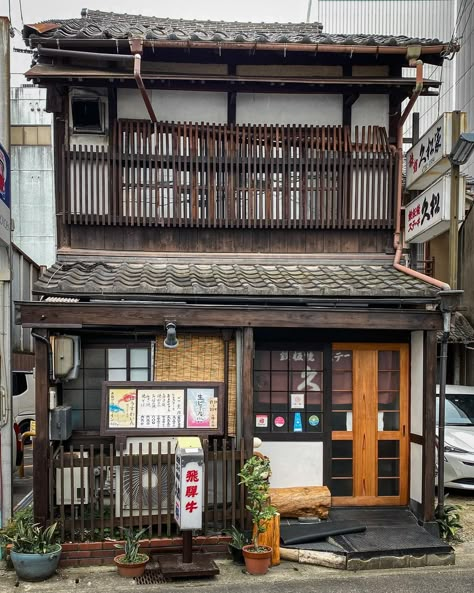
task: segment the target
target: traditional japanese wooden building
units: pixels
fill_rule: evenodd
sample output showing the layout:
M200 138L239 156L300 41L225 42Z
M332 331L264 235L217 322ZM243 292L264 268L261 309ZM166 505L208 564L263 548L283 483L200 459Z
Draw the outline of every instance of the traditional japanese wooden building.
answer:
M54 20L24 27L24 37L36 56L27 78L48 89L48 109L54 113L57 261L34 285L39 301L17 303L17 322L34 329L36 356L35 516L40 520L59 515L68 529L100 526L139 522L171 523L170 488L174 436L185 433L204 437L207 470L203 512L206 530L228 526L243 514L236 470L258 436L273 465L272 486L328 485L334 505L408 505L423 523L434 518L436 334L443 324L437 306L443 285L403 266L400 218L402 204L401 127L418 95L437 95L438 81L423 78L423 63L440 65L450 48L437 40L325 34L320 24L266 24L186 21L85 11L78 20ZM50 407L72 407L72 434L63 441L50 439ZM70 355L75 363L64 371L57 364Z

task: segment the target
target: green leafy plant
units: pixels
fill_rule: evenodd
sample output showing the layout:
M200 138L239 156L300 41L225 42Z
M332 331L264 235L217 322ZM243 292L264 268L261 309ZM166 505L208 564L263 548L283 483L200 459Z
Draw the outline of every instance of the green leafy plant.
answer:
M242 549L242 547L250 543L249 539L246 534L233 525L232 527L224 530L224 534L231 536L232 540L229 544L230 545L237 549Z
M270 461L266 457L254 455L246 461L239 475L241 482L247 489L247 502L246 509L250 512L254 529L252 541L253 545L253 551L259 552L264 550L258 544L260 534L265 532L267 528L267 523L277 512L276 508L271 505L269 499L269 479L271 475Z
M438 524L441 538L449 541L457 539L457 533L462 527L460 520L460 512L459 514L460 507L456 505L447 505L445 504L441 510L437 505L435 512L435 518Z
M2 541L11 543L14 551L19 553L32 554L46 554L57 550L58 546L56 539L57 522L45 528L39 524L33 523L31 517L26 514L15 519L14 524L14 528L10 534L6 533L6 529L1 535Z
M149 527L144 528L136 532L132 527L127 528L121 528L124 538L124 544L115 544L115 548L123 549L124 553L122 557L119 561L125 564L136 564L148 560L148 555L139 553L140 543L143 535L149 530Z

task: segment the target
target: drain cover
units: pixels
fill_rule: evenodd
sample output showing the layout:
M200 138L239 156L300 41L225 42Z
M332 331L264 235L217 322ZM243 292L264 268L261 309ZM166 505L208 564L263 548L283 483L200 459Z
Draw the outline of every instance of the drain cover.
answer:
M143 585L162 584L167 582L165 578L159 569L147 569L142 576L134 578L137 585Z

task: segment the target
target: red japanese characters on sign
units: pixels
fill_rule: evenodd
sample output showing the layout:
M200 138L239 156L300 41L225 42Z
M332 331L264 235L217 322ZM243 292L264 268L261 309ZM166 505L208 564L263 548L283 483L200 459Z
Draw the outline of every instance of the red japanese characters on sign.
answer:
M405 207L405 241L416 243L426 241L446 231L449 227L449 207L451 186L450 177L443 177L418 196ZM461 221L464 217L464 205L460 199L458 216ZM460 189L460 195L464 195L462 187ZM461 186L464 182L461 179Z
M175 518L181 530L200 529L202 525L203 479L203 453L199 438L195 437L180 437L178 441L175 458Z

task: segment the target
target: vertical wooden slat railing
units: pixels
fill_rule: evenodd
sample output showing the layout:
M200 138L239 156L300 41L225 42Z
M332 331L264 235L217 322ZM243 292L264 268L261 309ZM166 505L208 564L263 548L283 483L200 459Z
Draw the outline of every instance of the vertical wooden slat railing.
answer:
M66 453L63 446L51 448L48 480L49 516L50 522L59 521L62 540L80 541L92 537L102 539L108 536L120 536L118 529L130 526L147 527L157 536L171 535L176 531L173 518L174 458L170 441L165 448L159 441L156 446L131 445L127 447L81 446L75 451L71 446ZM204 452L203 533L218 532L232 525L244 526L245 514L244 490L238 475L245 460L242 440L238 444L233 437L203 442Z
M329 229L352 228L375 229L392 227L394 201L393 172L396 155L389 145L385 129L376 127L355 127L352 141L350 128L339 126L311 126L229 125L128 121L119 120L112 133L112 139L107 146L74 145L64 152L59 166L63 169L58 207L67 224L115 224L137 226L167 226L213 228L266 228Z

